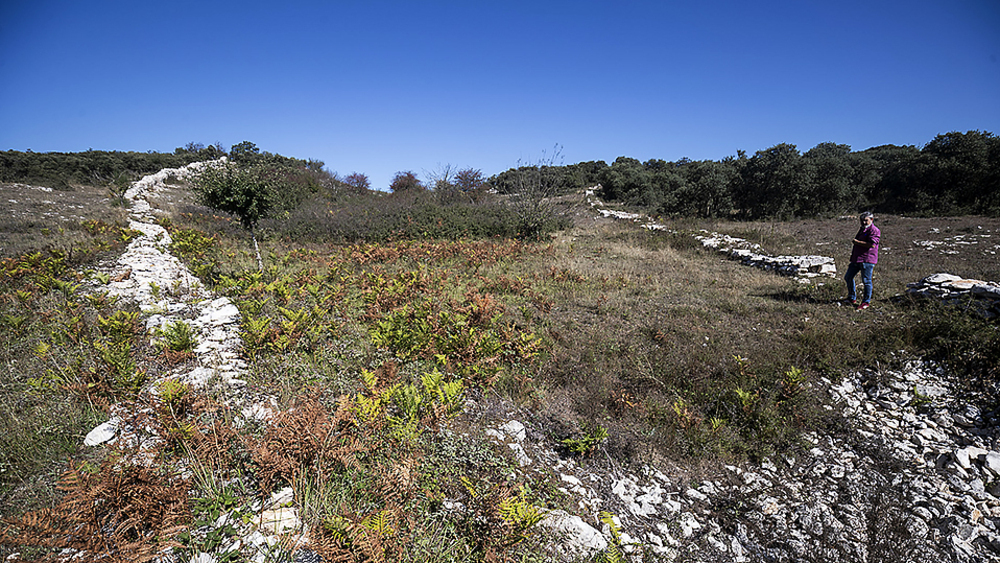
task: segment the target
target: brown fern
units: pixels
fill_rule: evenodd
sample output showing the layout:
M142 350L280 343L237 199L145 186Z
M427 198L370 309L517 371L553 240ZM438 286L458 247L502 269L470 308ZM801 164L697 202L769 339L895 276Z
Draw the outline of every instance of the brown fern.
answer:
M256 467L262 494L269 494L279 482L289 482L302 471L321 474L358 466L356 454L365 450L352 431L352 412L343 402L332 416L317 395L311 395L302 399L291 408L277 415L271 422L261 438L243 438Z
M180 545L173 539L184 530L192 518L188 501L188 481L177 475L146 466L140 459L120 451L105 460L100 468L74 464L64 475L59 487L66 494L55 508L30 512L18 518L3 521L4 527L0 534L0 545L13 548L29 547L78 550L78 561L98 561L116 563L149 561L161 555L163 550ZM49 554L40 560L55 560L55 554Z

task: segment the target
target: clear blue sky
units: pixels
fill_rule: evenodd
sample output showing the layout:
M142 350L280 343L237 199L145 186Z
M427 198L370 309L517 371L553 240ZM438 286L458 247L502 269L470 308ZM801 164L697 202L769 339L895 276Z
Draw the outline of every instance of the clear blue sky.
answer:
M273 153L323 160L331 171L368 173L375 188L385 189L395 172L409 169L421 176L443 165L480 168L487 176L539 158L559 143L565 164L618 157L719 160L742 149L750 153L787 141L804 151L826 140L851 145L855 151L882 144L923 145L940 133L976 129L1000 134L1000 0L689 1L491 1L198 2L6 0L0 3L0 149L71 152L92 149L168 152L191 141L228 147L246 139Z

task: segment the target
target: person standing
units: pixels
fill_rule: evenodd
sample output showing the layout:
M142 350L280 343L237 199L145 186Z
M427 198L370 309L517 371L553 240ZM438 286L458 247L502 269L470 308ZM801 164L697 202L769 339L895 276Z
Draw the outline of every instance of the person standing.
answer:
M859 216L860 228L853 241L853 247L848 268L844 278L848 289L848 299L859 311L867 309L870 305L873 291L873 271L878 259L878 251L881 234L880 230L874 225L874 215L869 212L864 212ZM856 290L855 278L859 271L862 275L862 280L864 291L862 301L858 302Z

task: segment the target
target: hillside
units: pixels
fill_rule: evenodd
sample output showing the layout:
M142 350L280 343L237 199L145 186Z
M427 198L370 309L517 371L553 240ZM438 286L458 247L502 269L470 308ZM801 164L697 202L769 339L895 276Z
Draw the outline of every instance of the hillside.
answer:
M623 551L649 561L983 561L1000 554L996 387L1000 342L996 323L947 304L905 295L906 285L940 271L982 280L1000 280L1000 220L974 217L934 218L879 217L884 237L873 309L860 313L842 304L843 282L837 278L801 280L741 265L695 240L701 228L746 239L777 255L827 254L842 272L857 221L740 222L677 220L657 231L602 216L582 192L552 202L567 227L538 241L404 233L380 243L290 237L284 225L265 226L261 242L266 268L259 273L248 237L231 219L194 204L185 168L145 177L124 194L129 207L113 207L101 189L52 192L37 186L3 184L3 327L2 511L4 523L0 554L15 561L58 557L45 549L71 548L84 559L131 560L169 550L177 561L502 560L612 560ZM384 209L412 200L386 197L372 205ZM274 221L307 222L294 211Z

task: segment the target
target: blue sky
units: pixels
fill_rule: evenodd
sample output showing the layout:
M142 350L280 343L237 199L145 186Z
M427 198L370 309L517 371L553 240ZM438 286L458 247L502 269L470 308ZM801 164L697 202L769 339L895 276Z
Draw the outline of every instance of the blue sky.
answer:
M817 1L758 2L506 1L183 2L58 2L46 0L0 1L0 149L71 152L90 149L168 152L189 142L235 144L248 139L267 151L324 161L331 171L367 173L376 188L385 189L396 171L430 172L444 165L479 168L488 176L523 162L535 162L561 144L563 163L631 156L640 159L721 159L741 149L751 153L787 141L803 151L828 140L860 150L883 144L923 145L939 133L976 129L1000 134L1000 2L995 0Z

